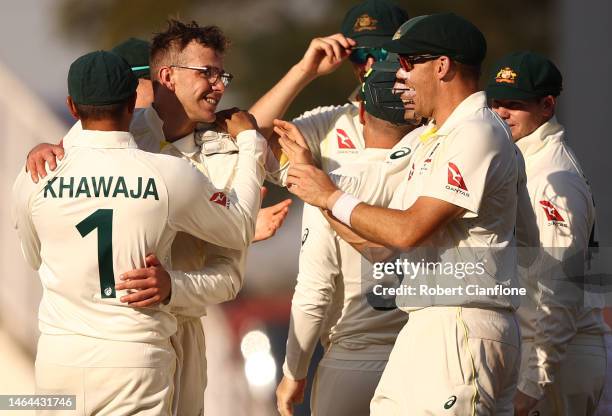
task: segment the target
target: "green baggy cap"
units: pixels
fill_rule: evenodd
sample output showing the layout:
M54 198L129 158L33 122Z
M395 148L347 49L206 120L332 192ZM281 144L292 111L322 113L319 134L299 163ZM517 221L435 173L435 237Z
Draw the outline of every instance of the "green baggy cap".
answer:
M143 78L150 79L149 54L150 56L150 43L145 40L134 38L133 37L115 46L111 51L117 54L126 60L130 65L137 78Z
M426 54L447 56L461 63L472 65L479 65L484 59L487 47L485 38L481 31L473 24L464 18L452 13L441 13L416 17L406 22L396 34L393 40L382 45L386 50L403 55L417 55Z
M562 76L558 68L547 58L537 53L525 51L508 54L495 63L493 70L487 82L486 92L488 99L507 99L522 100L542 97L550 95L558 96L562 90Z
M101 51L89 53L78 58L71 64L68 75L68 92L75 104L94 105L108 105L125 101L135 93L138 83L137 79L133 73L129 64L121 57L113 52Z
M359 47L379 47L386 41L391 38L401 24L406 21L409 17L407 12L393 3L387 0L367 0L352 7L345 16L341 26L341 33L347 37L354 39Z

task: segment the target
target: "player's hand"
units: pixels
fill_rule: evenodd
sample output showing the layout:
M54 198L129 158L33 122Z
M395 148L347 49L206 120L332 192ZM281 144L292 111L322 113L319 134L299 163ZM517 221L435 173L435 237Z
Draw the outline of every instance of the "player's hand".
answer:
M247 130L257 130L258 128L257 122L254 116L249 112L235 108L224 110L216 113L215 123L221 131L227 132L229 134L235 139L240 132Z
M529 412L538 404L538 400L524 393L517 389L514 399L514 416L528 416Z
M285 376L284 375L276 391L277 403L277 410L281 416L289 416L293 415L293 405L296 404L302 403L304 398L304 392L306 384L306 379L298 380L292 380Z
M339 33L330 36L313 39L303 57L297 65L309 77L314 78L331 73L337 69L350 54L352 49L357 43L353 40Z
M305 202L323 209L327 209L327 203L330 196L335 193L338 189L326 173L312 165L296 164L290 167L288 171L287 183L287 187L289 191L297 196Z
M28 154L26 164L26 169L30 174L33 182L37 183L40 178L44 178L47 174L45 164L45 162L49 164L49 168L52 172L56 169L57 165L56 159L62 160L64 156L64 150L62 146L45 143L41 143L33 148Z
M302 134L295 124L284 120L275 119L273 122L274 127L274 131L279 137L279 144L290 162L294 163L314 165L312 154Z
M137 291L120 298L121 302L133 307L149 307L164 301L170 296L171 290L171 283L170 276L154 254L148 254L145 260L146 268L135 269L122 274L120 277L121 282L115 286L115 291L132 289Z
M289 207L292 203L292 199L286 199L272 206L260 209L257 217L255 233L253 240L253 242L262 241L272 237L282 225L289 211ZM261 200L263 200L267 192L267 187L261 187Z

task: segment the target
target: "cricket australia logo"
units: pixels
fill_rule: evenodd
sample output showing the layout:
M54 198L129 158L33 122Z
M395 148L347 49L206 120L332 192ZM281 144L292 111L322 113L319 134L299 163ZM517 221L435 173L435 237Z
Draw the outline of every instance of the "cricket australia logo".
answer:
M367 14L361 14L356 20L353 29L355 32L368 31L376 30L377 28L376 23L377 25L378 20L373 18Z
M211 196L210 201L216 203L229 209L229 201L225 193L221 192L216 192Z
M340 149L349 150L356 150L356 148L353 142L345 131L345 130L338 128L336 131L338 147Z
M505 68L500 69L496 75L496 82L499 83L504 83L513 84L516 82L517 74L515 71L508 67L503 67Z
M448 184L446 187L446 189L456 192L469 198L469 193L464 180L460 171L458 167L453 163L449 161L448 168Z
M548 225L556 225L564 227L568 227L568 226L564 219L561 215L557 209L549 200L543 200L539 202L544 211L548 221Z

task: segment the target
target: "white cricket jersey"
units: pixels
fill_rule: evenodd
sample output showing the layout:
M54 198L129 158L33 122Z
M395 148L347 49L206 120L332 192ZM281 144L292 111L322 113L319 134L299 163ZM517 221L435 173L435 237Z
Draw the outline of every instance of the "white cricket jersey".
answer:
M199 317L206 314L206 307L234 299L242 287L246 260L246 250L235 250L205 242L187 233L178 232L172 246L172 258L175 271L168 271L175 279L176 284L184 285L186 289L179 292L184 299L172 299L170 305L180 304L184 306L175 306L172 311L178 315L188 317ZM195 131L195 136L189 136L165 145L161 152L187 160L211 180L215 187L229 192L236 176L239 148L229 134L216 132L203 127Z
M520 374L518 388L525 393L536 398L542 397L546 385L555 381L555 370L564 358L568 344L576 334L599 335L609 331L603 320L600 307L585 305L585 293L573 283L568 283L567 271L571 269L579 277L584 276L585 256L595 219L595 211L591 189L573 152L566 142L564 128L553 118L525 137L516 142L525 160L527 177L527 187L533 212L537 222L540 249L536 261L527 269L519 268L521 284L528 289L529 298L525 298L517 312L523 339L534 344L526 372Z
M426 132L421 135L419 144L414 151L409 171L390 204L390 208L407 209L420 197L430 197L448 202L465 209L465 213L434 233L425 243L425 247L404 254L404 258L413 263L425 261L456 267L459 262L475 264L471 268L485 273L474 273L460 281L453 275L441 275L437 268L426 276L436 276L438 282L453 287L470 283L481 287L492 288L499 284L505 287L516 287L516 253L514 232L518 200L517 189L521 180L521 168L522 162L507 126L493 111L488 108L484 92L477 92L463 100L441 126L430 123ZM483 295L455 296L398 296L397 301L403 310L409 311L433 304L451 306L496 307L513 308L518 301L509 295ZM420 293L420 284L432 284L419 271L413 281L406 275L403 283L409 282Z
M176 270L168 271L172 278L173 285L181 285L184 290L173 290L169 304L173 307L174 314L196 317L205 315L207 305L220 303L234 298L242 286L246 255L245 250L236 250L219 247L196 238L189 234L178 232L172 247L173 266ZM251 182L253 178L236 175L239 148L233 140L224 134L217 134L211 131L198 131L172 143L166 142L163 131L163 123L153 106L136 110L129 129L134 136L139 148L154 153L161 152L186 159L211 180L215 187L229 191L235 177L240 181L238 185ZM65 144L70 142L70 137L82 129L78 121L64 138ZM259 207L261 203L259 189L249 200L252 207Z
M241 250L252 238L257 211L248 202L254 191L258 193L262 177L265 142L252 131L241 133L237 139L240 148L239 169L243 175L253 177L252 183L234 187L230 193L215 188L206 177L184 161L163 155L156 155L138 150L132 134L124 132L105 132L85 130L65 142L66 154L56 170L35 185L23 170L15 182L13 213L25 256L30 265L39 271L43 287L43 295L39 311L40 331L45 334L75 334L120 341L153 342L166 339L176 331L176 319L169 311L170 305L159 305L149 308L134 308L118 301L125 293L114 291L117 275L143 266L147 253L156 253L166 267L171 267L170 248L177 231L192 233L203 240ZM179 293L182 287L173 285L173 292Z
M387 311L375 310L366 299L367 285L363 283L362 257L359 252L339 237L332 229L318 208L305 204L302 221L302 245L299 261L299 272L292 302L291 318L284 372L291 379L300 379L306 376L312 354L319 338L326 349L333 343L352 351L347 359L360 360L386 360L397 335L407 320L407 315L398 309ZM331 176L342 190L356 195L362 200L372 204L385 206L389 203L396 188L406 171L417 134L410 133L391 149L366 148L351 162L342 161L342 166L334 170Z
M333 106L319 107L304 113L299 117L294 119L293 123L297 126L304 137L311 152L316 165L329 173L346 162L354 161L366 146L363 137L363 127L359 120L359 107L352 103L348 103L341 106ZM280 169L275 172L268 172L267 180L285 187L289 164L288 160L281 161Z

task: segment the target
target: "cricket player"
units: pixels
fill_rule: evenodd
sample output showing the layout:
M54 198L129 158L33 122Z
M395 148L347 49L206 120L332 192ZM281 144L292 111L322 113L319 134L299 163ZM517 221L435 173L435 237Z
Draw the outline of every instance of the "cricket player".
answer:
M580 165L566 140L564 127L556 121L555 112L557 100L562 88L562 74L548 58L532 52L515 52L502 57L496 64L487 85L486 92L492 108L509 126L513 137L525 160L527 177L527 186L539 233L539 260L521 274L521 283L528 288L529 298L523 302L517 312L522 336L522 355L517 394L514 400L516 415L523 416L530 414L567 416L593 415L603 390L607 363L604 336L610 332L603 319L601 306L585 304L589 301L584 289L579 290L574 279L583 277L585 272L585 258L594 229L595 211L591 189Z
M283 378L277 390L277 406L281 415L292 415L293 403L302 402L311 356L320 337L326 353L318 367L311 394L311 411L313 415L357 416L369 414L369 405L397 335L406 321L407 315L396 308L388 310L377 309L366 300L367 282L362 281L361 255L334 232L318 208L305 204L302 223L302 244L297 282L293 299ZM371 203L381 205L388 204L408 165L415 135L406 135L416 127L414 120L405 121L403 102L393 92L399 62L396 67L378 71L376 63L366 77L360 102L360 118L363 125L365 149L353 162L346 163L333 172L346 180L340 185L349 188ZM360 189L355 183L362 175L377 174L378 181L372 180L369 188ZM283 134L280 141L292 164L296 160L292 154L295 147ZM306 149L306 141L295 126L287 135L295 134Z
M404 258L414 266L421 261L410 249L421 247L455 260L464 255L487 260L471 266L483 268L476 281L487 290L469 295L446 296L411 295L411 289L429 288L428 267L412 275L400 268L404 277L396 303L411 316L398 336L371 404L371 415L512 415L520 355L519 329L514 315L516 280L516 259L514 230L522 172L521 159L504 122L488 108L484 92L478 90L480 67L486 53L485 37L471 22L451 13L417 16L402 36L382 46L386 49L399 54L402 67L409 74L407 85L415 89L415 111L430 120L413 153L411 166L388 208L375 207L339 190L321 170L307 165L297 164L289 169L287 182L290 190L308 203L330 210L337 219L374 244L405 251ZM432 276L442 283L455 278L438 272ZM451 284L462 285L464 281L458 278ZM456 260L450 267L460 266Z
M216 26L202 27L171 20L168 29L153 38L150 61L155 95L153 105L136 112L130 128L140 149L155 153L160 152L187 159L212 181L221 191L212 201L224 207L233 184L250 183L252 179L239 174L236 169L240 159L239 147L233 138L238 132L225 126L228 112L215 114L216 107L232 77L223 69L223 54L226 42L224 35ZM159 300L149 296L161 282L172 281L173 285L180 285L185 291L173 290L169 303L178 320L178 330L171 338L179 360L175 377L174 415L202 415L204 406L204 392L206 385L206 363L204 333L200 319L205 313L205 306L233 299L242 287L244 272L244 248L236 250L219 247L179 232L172 247L173 270L167 270L156 256L147 257L147 267L124 273L125 283L120 284L121 289L140 289L137 293L126 296L120 300L139 306L151 306ZM258 239L268 238L279 227L287 213L288 200L268 209L268 215L262 219L270 225L256 228ZM31 174L38 172L51 151L56 151L55 146L39 145L42 149L31 153L28 159ZM216 131L196 131L198 123L216 123ZM63 140L69 144L72 135L80 130L78 122Z
M150 42L132 37L114 47L111 51L117 54L126 60L130 65L134 74L138 79L136 108L145 108L150 106L153 101L153 86L150 77L149 57L150 53Z
M147 253L156 252L164 263L171 267L170 247L177 231L190 232L202 239L238 250L249 243L254 231L254 219L259 208L259 188L264 175L265 140L252 128L253 122L244 114L228 122L228 127L241 129L238 138L241 154L238 171L253 182L236 183L224 206L214 203L213 197L221 192L194 168L184 161L138 150L133 137L128 131L134 110L138 82L126 61L114 53L98 51L80 57L71 65L68 76L68 108L81 122L82 130L67 142L65 156L54 172L35 184L23 169L15 182L13 212L25 257L31 266L39 271L44 291L39 310L40 331L36 367L37 394L77 394L77 414L115 414L170 415L172 410L173 381L176 357L169 338L177 330L177 320L166 304L140 308L119 301L130 292L116 286L116 274L144 265ZM154 295L161 303L170 297L185 296L180 285L168 284L155 291Z
M269 171L267 179L277 184L284 185L289 162L282 154L277 135L273 132L275 119L281 119L297 95L316 78L336 71L345 60L349 59L360 86L363 82L365 74L375 62L383 61L388 55L387 51L381 48L382 43L390 39L401 24L408 19L408 13L388 0L366 0L352 7L344 17L341 27L341 32L327 37L313 39L300 62L293 66L282 79L254 104L249 111L255 116L262 133L268 138L270 147L276 159L270 158L266 166ZM318 107L303 114L293 121L303 133L305 129L316 131L315 135L303 134L317 165L328 171L335 169L344 161L351 160L364 149L363 128L359 120L358 86L347 103L341 106L330 106Z

